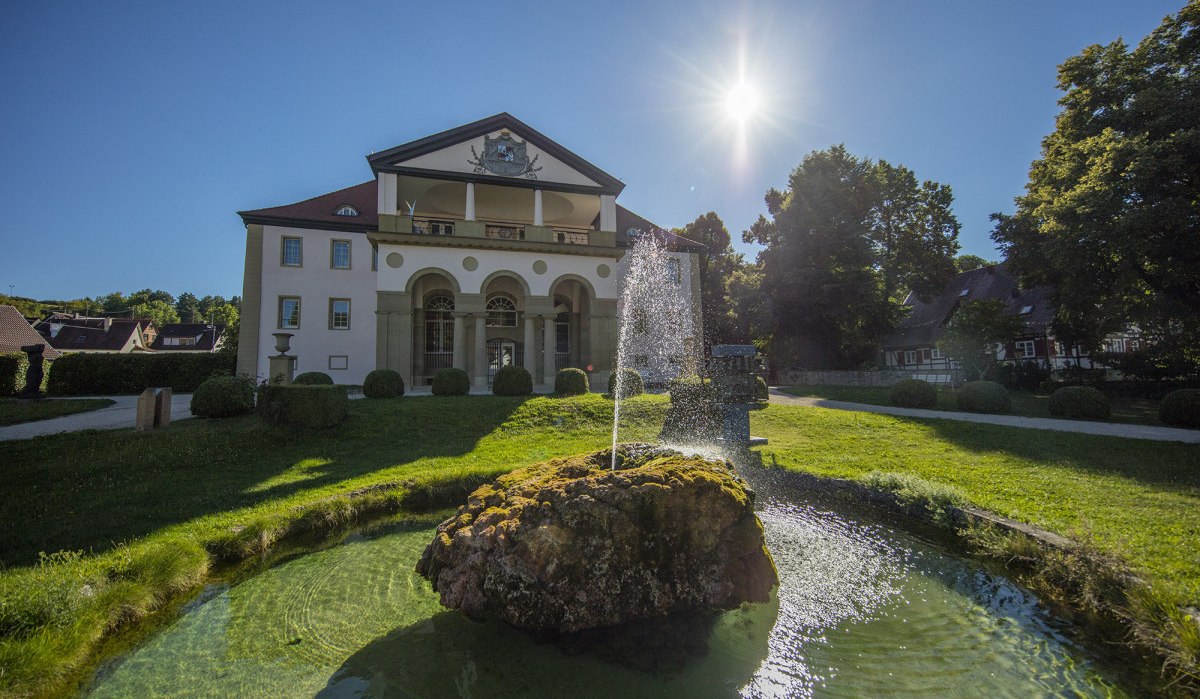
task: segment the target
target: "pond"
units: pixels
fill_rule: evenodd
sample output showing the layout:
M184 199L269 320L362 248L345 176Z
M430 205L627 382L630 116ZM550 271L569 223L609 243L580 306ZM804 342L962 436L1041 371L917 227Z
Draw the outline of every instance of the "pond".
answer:
M1073 641L1067 627L1022 587L952 553L937 541L889 525L871 514L831 506L755 478L760 516L782 580L774 600L717 615L659 620L609 633L556 641L538 639L499 623L475 622L441 608L428 583L412 570L434 529L431 524L396 523L356 533L335 546L291 558L232 585L212 586L161 632L101 670L89 690L91 696L545 697L910 696L1127 696L1118 673L1106 668Z

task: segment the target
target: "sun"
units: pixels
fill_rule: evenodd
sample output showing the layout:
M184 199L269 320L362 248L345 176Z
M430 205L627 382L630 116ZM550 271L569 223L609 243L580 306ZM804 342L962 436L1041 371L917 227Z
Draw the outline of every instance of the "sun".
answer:
M743 82L735 86L727 92L725 99L725 110L728 117L740 124L744 124L756 115L759 109L760 103L759 93L754 86Z

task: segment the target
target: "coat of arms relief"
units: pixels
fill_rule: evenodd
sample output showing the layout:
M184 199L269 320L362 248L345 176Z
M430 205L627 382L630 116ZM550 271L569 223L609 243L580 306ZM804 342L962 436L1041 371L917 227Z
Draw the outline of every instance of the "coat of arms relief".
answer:
M510 177L524 176L528 179L537 179L537 173L543 168L535 166L539 156L535 155L531 160L527 154L527 142L517 141L508 131L503 131L496 139L484 135L484 151L482 157L478 154L474 146L470 146L474 160L468 159L468 164L473 165L475 173L480 174L487 172Z

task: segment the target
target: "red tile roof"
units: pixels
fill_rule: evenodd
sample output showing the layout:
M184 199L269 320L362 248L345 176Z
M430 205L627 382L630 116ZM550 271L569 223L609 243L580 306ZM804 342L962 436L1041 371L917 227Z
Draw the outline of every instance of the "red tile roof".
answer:
M0 353L20 353L22 346L45 343L46 347L43 351L43 357L48 360L57 359L60 355L28 322L15 307L8 305L0 305Z
M378 213L377 209L378 185L374 179L366 182L292 204L238 212L247 223L270 223L275 220L332 224L339 229L350 228L375 231L378 227ZM359 216L343 216L335 213L341 206L349 204L359 212Z

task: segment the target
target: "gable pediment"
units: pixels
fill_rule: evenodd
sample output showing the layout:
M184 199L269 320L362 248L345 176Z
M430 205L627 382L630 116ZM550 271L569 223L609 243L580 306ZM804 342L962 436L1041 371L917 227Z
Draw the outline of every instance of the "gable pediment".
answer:
M624 187L623 183L510 115L502 114L371 155L368 159L374 170L435 177L440 173L456 179L468 178L496 182L511 181L528 187L537 182L577 189L617 194Z

